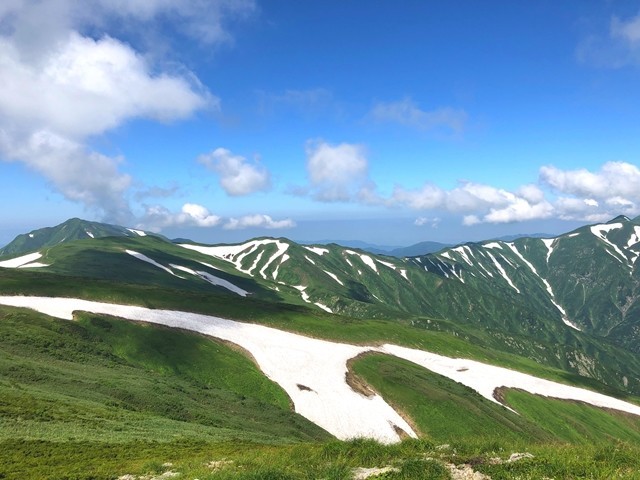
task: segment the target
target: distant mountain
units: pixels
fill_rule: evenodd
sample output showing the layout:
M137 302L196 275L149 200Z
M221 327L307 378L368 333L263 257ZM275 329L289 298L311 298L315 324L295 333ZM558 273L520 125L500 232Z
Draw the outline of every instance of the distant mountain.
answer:
M140 230L131 229L120 226L88 221L76 218L72 218L54 227L48 227L35 230L25 234L18 235L11 243L0 249L0 256L18 255L23 253L30 252L46 247L51 247L69 241L92 238L98 238L112 236L122 236L126 237L139 236L143 236L147 234Z
M406 247L397 248L385 253L388 255L396 257L411 257L424 255L437 252L453 245L437 242L429 241L425 241Z
M391 251L403 247L393 246L378 245L358 240L321 240L319 241L303 241L297 242L303 245L327 245L334 244L350 248L355 248L377 254L387 254Z
M507 235L495 238L495 240L504 241L508 242L516 240L520 238L551 238L555 235L544 233L533 233L531 234L519 234Z

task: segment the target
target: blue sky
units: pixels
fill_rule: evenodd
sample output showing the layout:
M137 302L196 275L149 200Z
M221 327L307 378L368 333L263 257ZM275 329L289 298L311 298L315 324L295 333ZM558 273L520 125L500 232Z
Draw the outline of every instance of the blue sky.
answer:
M5 0L0 9L0 199L9 207L2 215L1 244L19 233L77 217L127 225L208 242L237 241L258 235L285 236L297 240L360 240L383 245L406 245L424 240L456 242L516 233L557 233L622 214L640 215L640 6L637 2L594 0L518 2L495 1L305 2L242 0L86 0Z

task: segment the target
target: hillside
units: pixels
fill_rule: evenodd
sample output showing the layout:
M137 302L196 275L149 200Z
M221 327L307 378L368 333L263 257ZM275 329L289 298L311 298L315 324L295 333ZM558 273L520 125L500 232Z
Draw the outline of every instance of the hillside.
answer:
M207 245L167 239L122 228L73 220L54 228L38 230L39 244L11 243L13 252L0 254L0 296L2 323L0 396L4 436L0 440L11 453L20 450L16 441L45 442L30 447L48 452L58 451L54 444L85 441L112 445L160 439L164 442L186 442L190 455L206 444L248 439L262 443L285 443L357 436L395 442L404 437L418 437L436 442L485 442L498 431L502 440L531 449L551 442L598 444L601 440L637 443L640 439L638 347L635 262L640 253L640 222L620 216L604 224L591 225L556 237L470 243L416 257L394 258L336 245L300 245L283 238L259 238L237 245ZM21 462L5 456L15 473ZM473 411L474 423L458 421ZM343 468L331 478L347 478ZM559 420L550 421L548 411L555 411ZM77 232L58 241L62 232Z

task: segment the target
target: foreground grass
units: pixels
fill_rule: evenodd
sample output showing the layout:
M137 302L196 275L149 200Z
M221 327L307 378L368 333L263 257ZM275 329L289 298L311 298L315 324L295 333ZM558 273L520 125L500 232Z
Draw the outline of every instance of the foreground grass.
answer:
M292 445L268 445L244 442L209 443L189 442L158 443L140 442L119 444L38 442L34 441L6 441L0 443L0 478L11 480L42 479L107 480L130 474L135 478L156 478L165 472L180 473L178 478L208 480L309 480L313 479L342 480L352 478L355 468L391 467L395 469L375 478L386 480L397 479L450 479L449 465L468 465L474 470L491 476L492 480L552 478L556 480L583 479L640 479L640 448L636 445L620 443L573 446L568 444L528 445L526 449L497 437L483 441L441 445L419 440L408 440L396 445L384 446L368 440L344 442L300 443ZM509 457L516 452L529 454L518 461L508 462Z

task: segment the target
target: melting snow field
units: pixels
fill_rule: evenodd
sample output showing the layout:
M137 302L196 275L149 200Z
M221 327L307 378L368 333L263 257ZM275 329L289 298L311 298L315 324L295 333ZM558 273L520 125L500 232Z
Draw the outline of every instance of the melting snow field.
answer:
M366 351L375 351L403 358L470 387L485 397L495 402L493 395L495 389L502 386L521 389L533 393L557 398L570 399L640 415L640 407L602 394L541 379L526 374L465 359L455 359L419 350L389 344L379 347L357 346L316 339L264 326L239 322L200 314L103 303L70 298L26 297L22 296L0 296L0 304L30 308L55 317L71 320L74 311L85 311L112 315L136 321L142 321L195 331L240 345L252 354L262 371L285 390L291 398L297 412L341 439L368 437L387 443L399 441L398 428L415 437L415 433L402 417L380 396L367 397L354 391L346 384L347 361Z
M0 268L26 268L45 267L49 265L39 263L33 261L42 257L42 253L35 252L15 258L8 260L0 262Z

